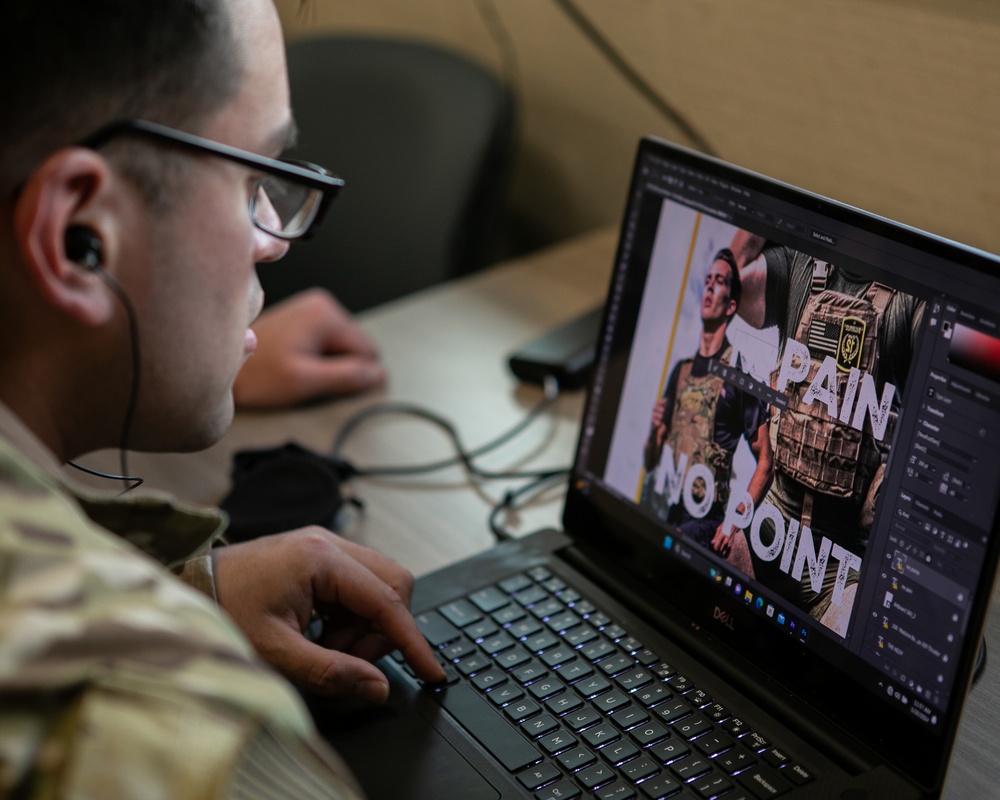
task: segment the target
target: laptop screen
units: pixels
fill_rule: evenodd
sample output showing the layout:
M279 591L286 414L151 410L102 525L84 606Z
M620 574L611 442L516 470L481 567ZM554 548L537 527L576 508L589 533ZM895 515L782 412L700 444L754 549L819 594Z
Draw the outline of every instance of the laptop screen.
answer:
M613 546L642 578L651 598L682 607L713 636L786 685L807 707L867 736L871 744L930 786L941 779L940 755L954 736L994 577L1000 461L994 457L1000 436L1000 267L996 259L649 138L640 145L566 512L566 529L595 543Z

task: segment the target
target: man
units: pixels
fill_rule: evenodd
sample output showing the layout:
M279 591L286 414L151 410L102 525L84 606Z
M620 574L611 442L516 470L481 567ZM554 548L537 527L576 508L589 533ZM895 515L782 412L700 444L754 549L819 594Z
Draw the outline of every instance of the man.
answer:
M811 531L813 554L830 554L821 575L814 578L807 569L798 581L782 571L779 559L767 560L752 552L755 576L797 603L834 632L846 635L879 491L924 308L916 298L790 248L766 243L762 237L738 230L731 245L741 273L745 296L738 313L756 328L776 327L780 338L778 362L788 368L774 372L774 383L786 376L775 388L789 396L788 409L781 412L776 429L775 479L765 500L786 522ZM829 413L833 403L861 395L851 371L871 382L875 395L886 402L878 420L848 425L850 415ZM761 526L761 541L772 542L776 530L772 519ZM808 357L809 371L790 380L793 364L804 363ZM819 372L828 366L827 378Z
M309 691L383 701L389 685L371 660L399 648L420 678L438 681L444 676L406 608L413 579L386 558L315 528L207 552L222 523L216 512L181 508L168 498L99 498L72 490L61 477L60 464L93 449L122 445L147 451L203 448L223 435L233 415L233 381L257 342L249 326L262 306L254 263L278 260L312 220L308 212L334 191L332 180L273 161L293 135L280 26L270 0L175 0L171 2L51 0L10 6L0 36L0 77L5 102L0 134L0 796L145 797L356 797L353 779L316 734L297 694L271 667ZM302 636L316 614L326 620L325 647ZM171 575L167 567L206 593L199 593Z
M672 370L664 394L654 405L651 428L644 450L645 467L649 477L644 501L690 538L727 556L731 553L733 525L723 525L729 498L733 456L742 438L746 439L757 462L747 490L755 503L765 494L771 479L772 463L766 404L711 372L712 364L728 365L732 349L726 331L740 304L741 290L740 276L732 253L725 248L717 254L706 275L700 305L702 328L698 349L694 357L679 362ZM682 487L692 468L707 470L712 482L701 475L693 479L690 497L685 497Z

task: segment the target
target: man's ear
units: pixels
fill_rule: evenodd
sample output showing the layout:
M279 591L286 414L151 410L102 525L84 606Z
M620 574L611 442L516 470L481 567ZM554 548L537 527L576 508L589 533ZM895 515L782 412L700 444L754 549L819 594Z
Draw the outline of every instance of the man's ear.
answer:
M97 270L104 269L104 256L115 227L111 220L108 196L115 182L107 161L98 153L82 148L64 148L51 155L27 180L15 201L14 216L14 238L26 276L42 301L55 310L89 327L100 326L114 314L114 299Z

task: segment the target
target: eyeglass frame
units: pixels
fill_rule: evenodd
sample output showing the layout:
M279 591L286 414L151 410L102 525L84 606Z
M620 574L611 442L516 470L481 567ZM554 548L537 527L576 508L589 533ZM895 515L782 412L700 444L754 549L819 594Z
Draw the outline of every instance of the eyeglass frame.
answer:
M108 124L77 141L77 146L97 150L119 135L133 133L169 143L196 153L216 156L285 179L304 184L321 192L322 196L314 215L302 232L290 235L265 227L256 218L253 211L255 199L251 198L249 209L252 223L268 234L284 240L309 239L329 207L345 184L344 180L322 167L305 161L271 158L192 134L158 123L136 118L123 118Z

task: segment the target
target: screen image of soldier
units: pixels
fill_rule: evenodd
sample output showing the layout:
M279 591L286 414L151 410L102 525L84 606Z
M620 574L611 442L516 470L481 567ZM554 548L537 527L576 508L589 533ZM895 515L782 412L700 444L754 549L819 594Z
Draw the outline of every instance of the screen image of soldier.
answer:
M651 511L659 520L676 526L682 535L729 558L742 569L749 566L742 534L724 523L732 476L733 456L742 438L746 440L757 463L746 491L758 503L766 493L772 474L772 451L768 434L768 407L763 401L725 381L711 370L712 361L728 365L732 349L726 330L738 310L741 294L741 283L736 261L730 249L723 249L715 256L706 275L700 299L701 334L696 354L674 365L663 394L654 405L650 430L643 452L646 475L639 504Z
M731 246L741 270L744 296L738 313L754 328L776 327L780 339L778 361L771 378L772 388L788 396L788 410L777 410L771 434L775 453L774 480L764 501L766 515L753 521L750 550L754 577L780 593L837 634L846 635L884 471L923 312L923 301L788 247L769 244L761 237L739 230Z

